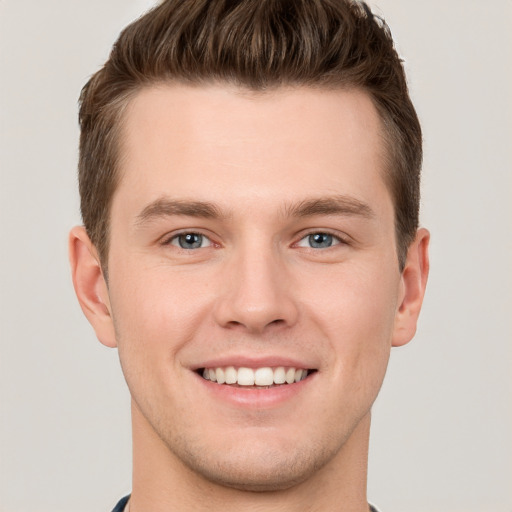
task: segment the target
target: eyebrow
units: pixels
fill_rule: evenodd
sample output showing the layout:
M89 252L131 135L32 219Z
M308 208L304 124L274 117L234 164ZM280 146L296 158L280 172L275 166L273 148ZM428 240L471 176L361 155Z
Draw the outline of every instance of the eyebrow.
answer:
M286 217L310 217L318 215L334 215L357 216L362 217L367 219L371 219L375 217L375 213L368 204L360 200L350 196L340 195L334 195L332 196L308 199L298 203L285 206L284 212Z
M369 219L374 218L375 214L369 205L353 197L342 195L335 195L326 197L313 198L290 204L284 206L283 211L285 218L301 218L319 215L334 215L357 216ZM155 200L148 205L136 216L136 225L142 225L158 218L173 216L186 216L200 218L219 219L228 217L215 204L203 201L181 200L173 200L165 197Z
M136 216L136 224L141 225L149 222L157 218L173 216L185 216L201 218L210 218L215 219L225 217L221 212L217 206L209 202L182 200L173 200L166 198L159 198L148 205Z

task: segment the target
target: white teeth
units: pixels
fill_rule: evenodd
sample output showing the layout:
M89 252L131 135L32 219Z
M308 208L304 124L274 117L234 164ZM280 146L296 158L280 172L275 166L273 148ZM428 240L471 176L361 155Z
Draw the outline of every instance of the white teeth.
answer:
M286 375L285 368L283 367L279 367L274 370L274 375L273 380L275 384L284 384L286 381Z
M292 384L294 382L295 378L295 372L296 374L295 368L289 368L286 372L286 381L288 384Z
M272 386L273 384L280 385L285 383L290 384L301 381L307 377L308 371L305 369L290 367L291 368L279 367L274 368L268 367L263 367L255 369L244 367L236 368L232 366L227 367L205 368L202 373L203 378L219 384L237 384L240 386Z
M237 382L238 374L237 370L234 367L230 366L225 369L225 380L226 384L234 384Z
M246 386L250 386L254 385L255 379L255 373L252 369L243 367L241 367L238 371L238 377L237 381L239 385Z
M274 373L272 369L273 368L266 367L262 368L258 368L254 373L254 381L257 386L271 386L274 382Z
M221 368L216 368L215 372L216 374L216 379L218 384L223 384L225 381L225 373L223 369Z

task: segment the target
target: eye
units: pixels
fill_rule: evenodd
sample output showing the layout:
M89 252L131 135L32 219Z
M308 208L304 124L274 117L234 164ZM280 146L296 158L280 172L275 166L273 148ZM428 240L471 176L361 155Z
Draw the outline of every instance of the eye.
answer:
M194 233L182 233L173 237L169 242L170 244L187 250L196 249L207 247L211 246L211 241L205 236L199 233Z
M317 233L312 233L306 236L299 241L297 245L300 247L306 247L318 249L323 249L328 248L341 243L341 240L337 237L331 234L323 232L315 232Z

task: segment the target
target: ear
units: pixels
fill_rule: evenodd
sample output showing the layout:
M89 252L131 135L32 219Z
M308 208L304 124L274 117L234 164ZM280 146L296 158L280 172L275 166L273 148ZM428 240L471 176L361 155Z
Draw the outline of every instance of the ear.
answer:
M77 297L83 312L94 329L97 337L101 343L109 347L117 346L107 286L101 267L97 251L88 236L83 226L77 226L72 229L69 236L69 256L72 274L72 280Z
M417 322L422 304L429 272L429 257L428 250L430 235L426 229L422 228L417 231L415 239L409 248L404 268L401 275L400 294L400 300L395 319L394 333L392 343L393 346L401 346L409 342L413 337L416 331Z

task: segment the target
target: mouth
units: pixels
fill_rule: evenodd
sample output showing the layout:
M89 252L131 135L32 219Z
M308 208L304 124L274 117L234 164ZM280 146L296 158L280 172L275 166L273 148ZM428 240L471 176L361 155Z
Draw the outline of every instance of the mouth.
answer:
M229 366L225 367L199 368L196 372L204 379L222 385L234 387L260 389L265 389L289 385L305 380L309 376L317 371L316 369L310 369L280 366L278 367L267 367L253 368Z

